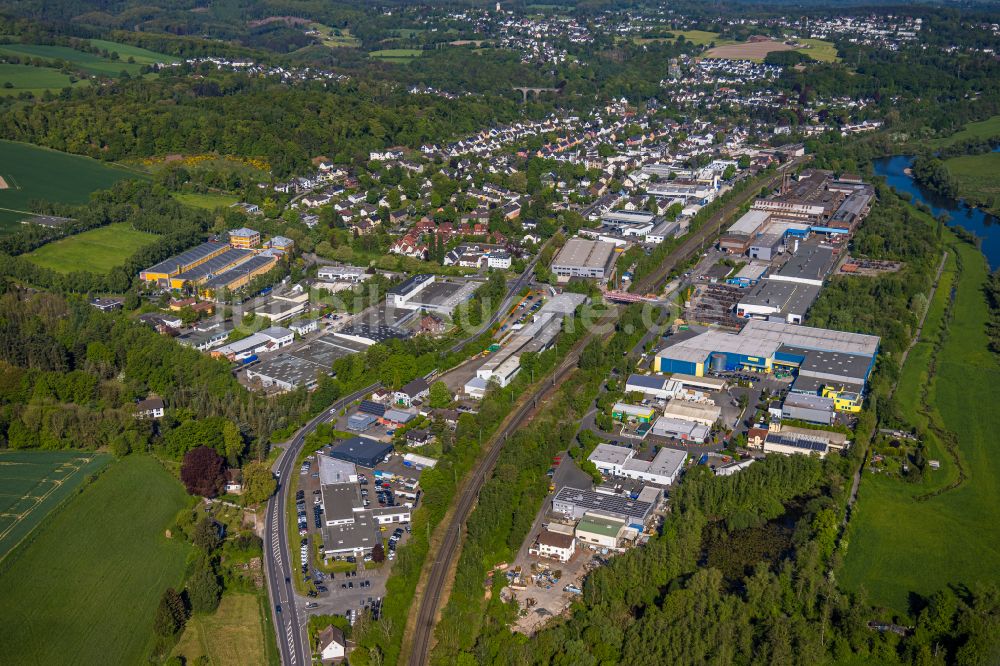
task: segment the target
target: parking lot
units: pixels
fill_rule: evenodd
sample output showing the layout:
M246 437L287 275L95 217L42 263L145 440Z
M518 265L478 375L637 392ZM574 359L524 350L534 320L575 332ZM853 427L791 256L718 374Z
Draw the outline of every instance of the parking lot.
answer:
M295 496L299 530L299 551L292 545L292 556L299 556L300 574L307 596L297 598L297 603L306 613L343 615L354 621L360 611L368 609L377 620L397 546L405 544L409 536L409 525L396 523L379 526L375 532L377 541L383 546L385 559L377 564L369 554L360 561L353 556L325 559L322 550L324 539L322 493L316 456L309 456L298 471L298 485ZM358 492L363 501L372 507L394 505L414 501L396 493L416 494L405 484L413 480L398 476L392 480L375 478L375 470L358 467ZM410 468L404 468L396 456L383 466L394 474L408 473L418 477L420 473ZM382 471L383 464L375 468Z

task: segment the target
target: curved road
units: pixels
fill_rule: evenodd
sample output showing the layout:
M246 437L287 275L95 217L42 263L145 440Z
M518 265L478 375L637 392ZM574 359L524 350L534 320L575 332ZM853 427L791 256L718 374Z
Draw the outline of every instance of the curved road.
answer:
M264 548L265 566L269 597L273 605L271 610L282 665L291 666L301 666L311 664L311 651L305 629L307 625L307 616L296 607L295 594L291 577L300 573L293 569L289 549L286 521L288 496L285 486L285 481L294 477L294 466L305 439L319 425L335 419L342 408L378 388L380 384L376 383L338 400L303 427L287 443L271 469L279 476L277 490L268 502L265 517Z

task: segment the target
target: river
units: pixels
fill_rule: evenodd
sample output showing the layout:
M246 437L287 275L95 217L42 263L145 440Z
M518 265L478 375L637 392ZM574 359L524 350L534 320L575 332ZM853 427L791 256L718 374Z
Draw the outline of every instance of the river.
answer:
M934 214L947 213L951 219L950 223L963 227L982 239L982 248L992 271L1000 264L1000 219L977 208L971 207L961 201L956 201L941 197L922 189L906 171L912 164L914 156L899 155L874 160L875 173L886 178L888 184L899 192L911 195L915 202L921 202L930 207Z

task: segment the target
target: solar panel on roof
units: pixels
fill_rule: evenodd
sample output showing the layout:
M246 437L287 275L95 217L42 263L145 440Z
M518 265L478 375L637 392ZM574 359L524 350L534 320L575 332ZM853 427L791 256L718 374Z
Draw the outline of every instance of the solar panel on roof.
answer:
M370 400L363 400L359 406L359 411L366 413L372 414L378 417L383 417L386 411L386 407L383 405Z

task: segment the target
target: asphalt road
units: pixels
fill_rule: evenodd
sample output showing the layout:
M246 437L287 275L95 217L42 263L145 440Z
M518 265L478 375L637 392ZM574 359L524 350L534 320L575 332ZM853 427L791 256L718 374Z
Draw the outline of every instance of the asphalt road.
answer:
M336 419L339 412L343 407L376 389L380 384L376 383L339 400L310 421L287 443L272 468L279 478L277 491L267 504L264 540L265 566L269 597L272 603L272 617L282 664L289 666L299 666L311 663L311 652L306 631L307 617L296 605L296 599L291 577L299 573L292 570L292 560L289 553L286 522L288 494L285 485L293 477L296 460L307 435L313 432L318 425Z

